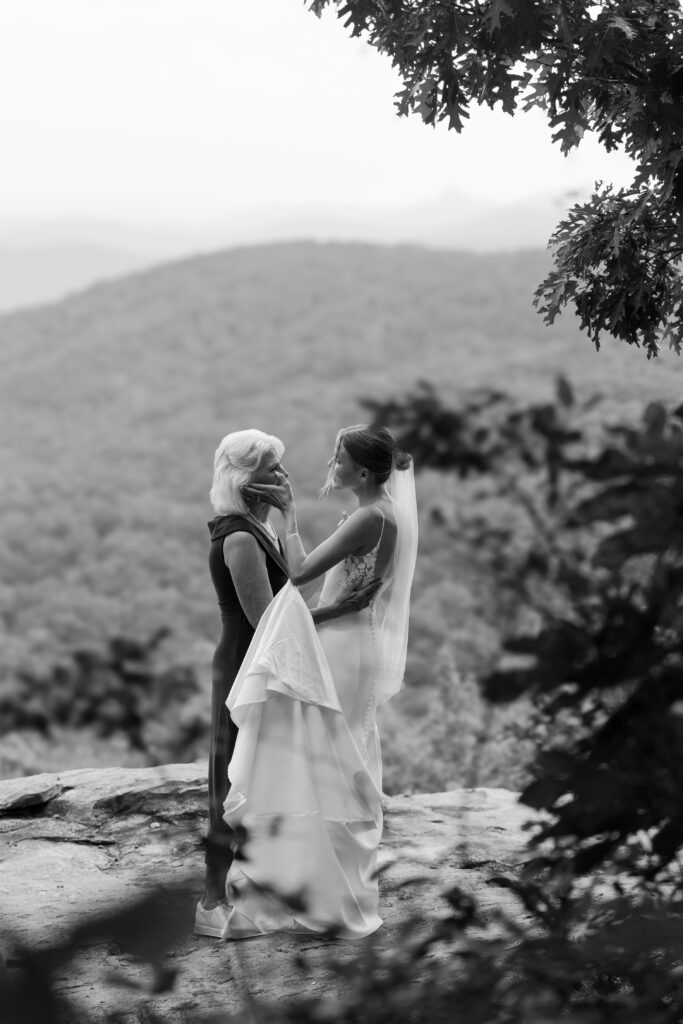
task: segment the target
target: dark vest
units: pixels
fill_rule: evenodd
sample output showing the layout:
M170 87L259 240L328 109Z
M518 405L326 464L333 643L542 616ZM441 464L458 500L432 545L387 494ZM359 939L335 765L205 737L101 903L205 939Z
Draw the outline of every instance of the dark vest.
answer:
M209 556L209 565L212 581L216 592L222 620L230 619L236 616L246 618L242 611L232 578L223 556L223 539L236 532L246 532L253 535L266 554L266 567L272 591L275 595L288 580L287 568L279 542L277 546L264 533L259 527L248 518L239 514L220 515L208 523L211 540Z

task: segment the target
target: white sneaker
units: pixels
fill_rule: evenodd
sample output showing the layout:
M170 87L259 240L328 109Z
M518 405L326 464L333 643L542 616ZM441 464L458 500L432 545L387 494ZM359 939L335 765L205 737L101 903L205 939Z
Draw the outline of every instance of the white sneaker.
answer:
M230 911L230 907L222 903L207 911L199 901L196 910L194 928L194 933L198 935L207 936L217 938L222 938L224 930L227 924Z

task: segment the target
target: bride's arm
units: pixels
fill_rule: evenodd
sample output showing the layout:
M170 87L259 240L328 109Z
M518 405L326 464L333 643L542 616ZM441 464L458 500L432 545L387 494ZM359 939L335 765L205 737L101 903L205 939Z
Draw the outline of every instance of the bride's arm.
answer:
M336 531L323 541L311 552L307 554L297 530L295 517L285 519L286 530L285 545L290 576L295 584L304 584L323 574L347 557L366 548L371 548L378 539L381 526L381 521L376 512L369 508L363 508L352 514Z
M311 610L311 614L316 625L351 613L360 611L368 606L384 581L378 579L342 597L332 604L317 607Z

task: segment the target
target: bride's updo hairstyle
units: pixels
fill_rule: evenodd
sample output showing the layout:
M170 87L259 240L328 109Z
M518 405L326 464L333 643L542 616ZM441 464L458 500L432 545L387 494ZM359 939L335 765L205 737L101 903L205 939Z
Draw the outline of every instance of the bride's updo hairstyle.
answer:
M250 481L253 473L258 469L265 454L272 452L279 461L285 450L283 442L278 438L256 429L246 429L230 433L223 438L215 452L213 480L210 492L210 502L215 512L219 515L233 513L247 513L248 507L241 493L241 488Z
M335 457L341 445L357 466L373 474L379 484L386 483L394 467L399 470L405 470L411 465L412 459L409 454L401 450L396 439L390 430L384 427L360 424L340 429L337 437L334 451ZM331 491L334 469L334 459L331 464L327 479L321 493L322 497Z

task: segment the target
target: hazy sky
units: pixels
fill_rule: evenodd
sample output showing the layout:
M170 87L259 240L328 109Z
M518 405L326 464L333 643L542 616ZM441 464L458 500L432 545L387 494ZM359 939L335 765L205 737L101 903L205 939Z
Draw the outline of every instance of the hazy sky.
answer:
M607 157L591 139L567 160L552 143L541 115L514 118L477 108L462 136L395 115L392 98L398 81L387 60L348 32L332 14L319 22L299 0L3 0L0 9L0 218L90 216L154 222L208 220L239 205L253 207L303 203L399 205L436 197L449 190L506 201L534 193L587 188L597 177L624 183L631 175L625 157Z

